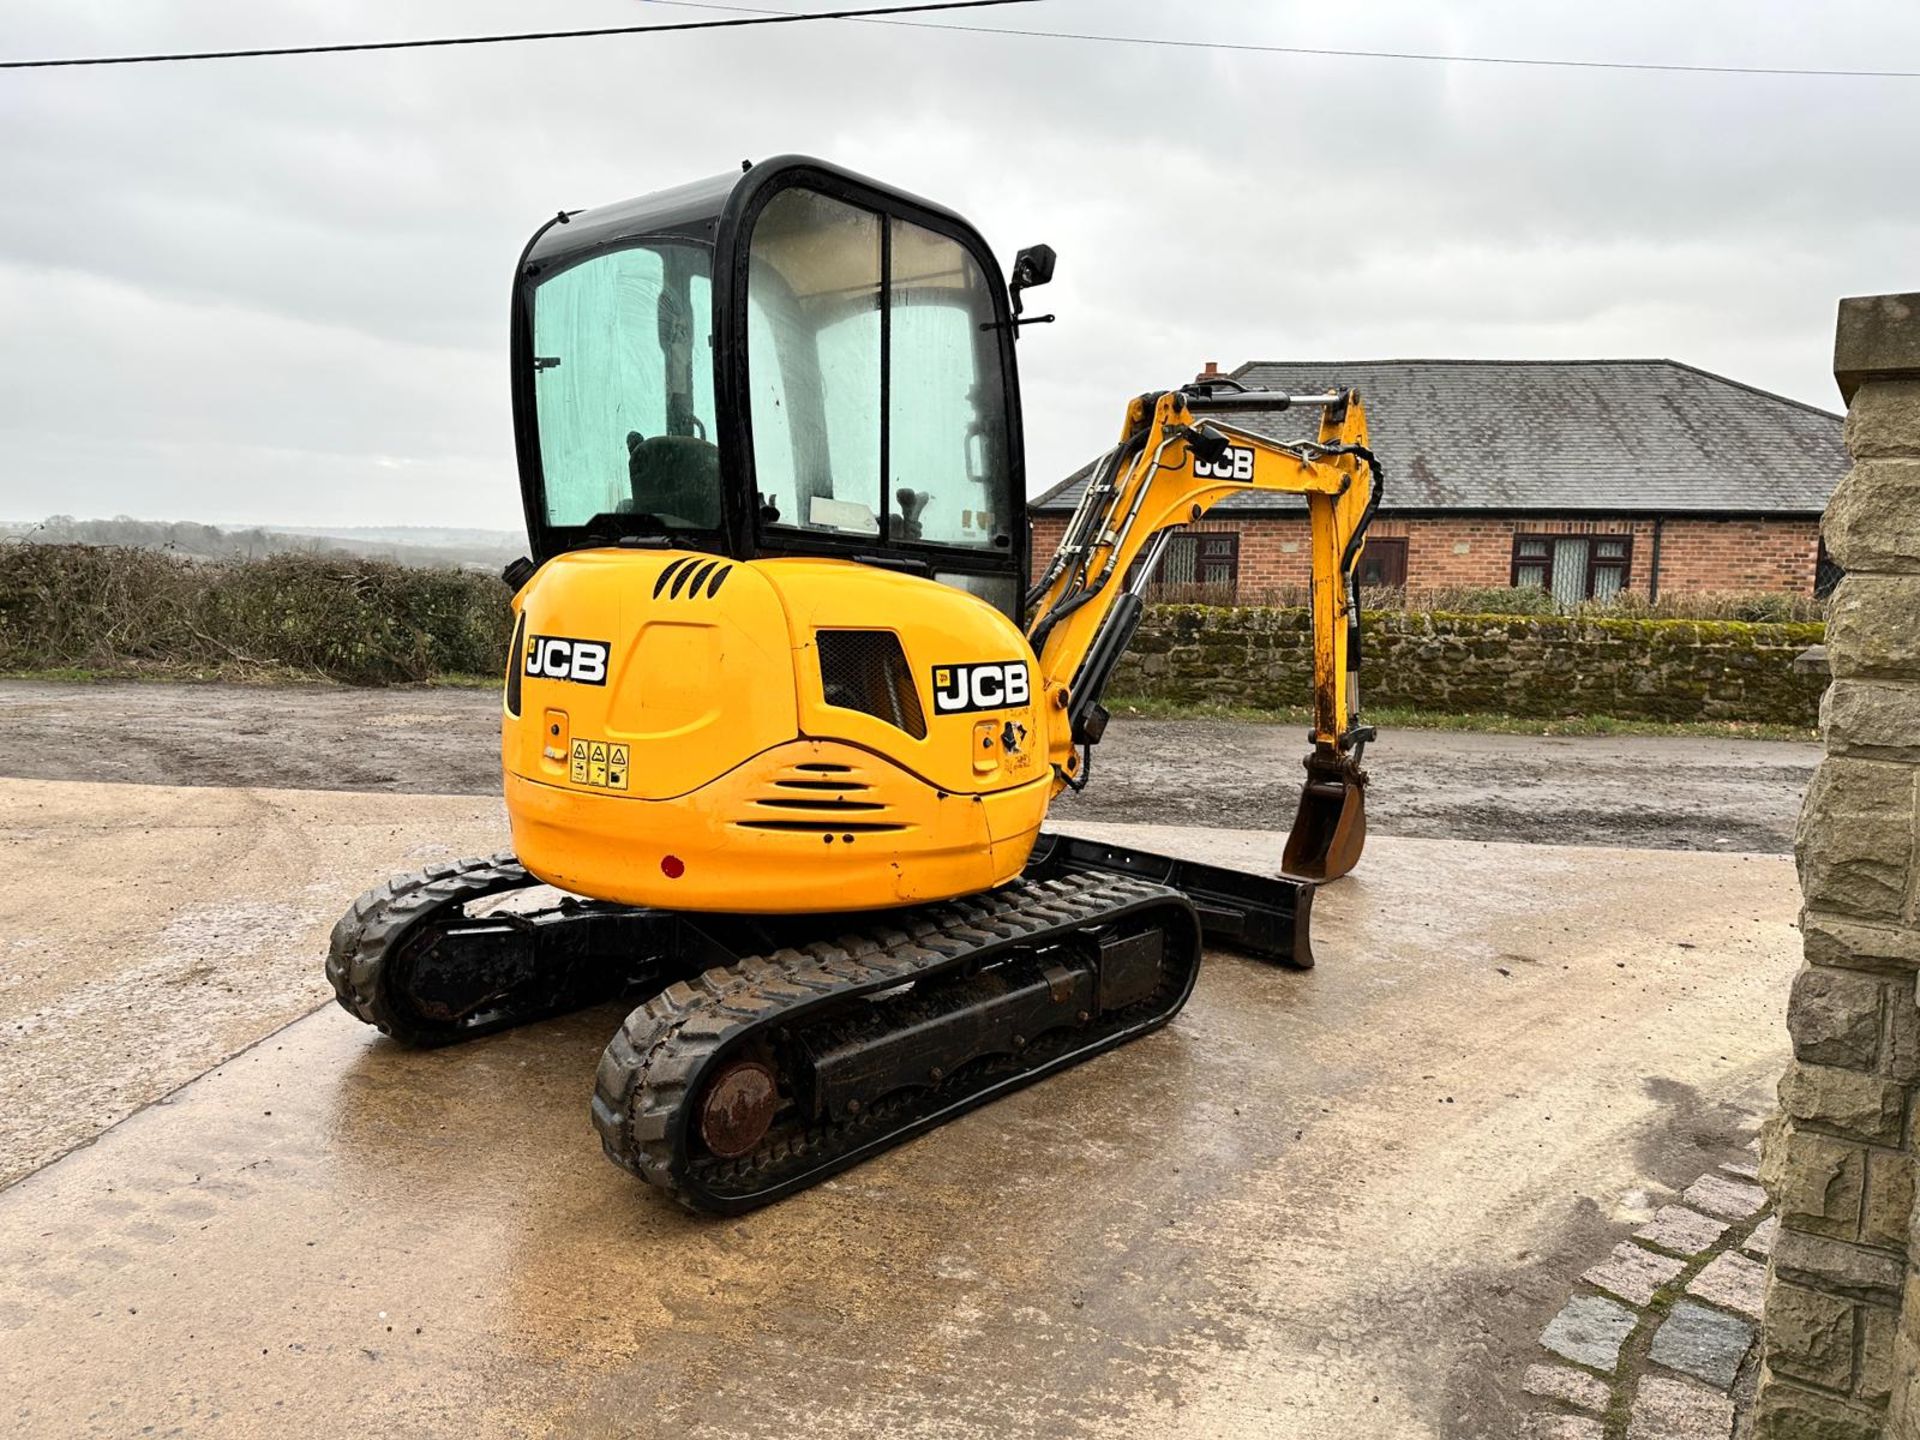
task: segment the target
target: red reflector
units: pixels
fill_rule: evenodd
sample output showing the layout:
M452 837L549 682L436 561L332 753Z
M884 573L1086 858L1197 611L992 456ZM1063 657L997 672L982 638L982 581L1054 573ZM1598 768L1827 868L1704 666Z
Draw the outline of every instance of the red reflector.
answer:
M662 859L660 867L664 875L670 879L677 879L681 877L686 869L684 863L678 856L668 855Z

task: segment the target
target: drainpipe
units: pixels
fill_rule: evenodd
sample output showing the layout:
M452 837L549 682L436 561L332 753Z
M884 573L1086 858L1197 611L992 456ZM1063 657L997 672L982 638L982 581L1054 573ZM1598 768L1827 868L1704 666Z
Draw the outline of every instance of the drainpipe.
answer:
M1657 516L1654 522L1651 551L1651 569L1649 579L1649 606L1657 602L1659 586L1661 546L1664 516Z

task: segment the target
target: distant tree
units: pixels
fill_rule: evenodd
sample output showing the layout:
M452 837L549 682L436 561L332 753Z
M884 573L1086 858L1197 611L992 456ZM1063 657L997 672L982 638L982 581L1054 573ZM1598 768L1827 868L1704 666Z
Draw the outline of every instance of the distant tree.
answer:
M282 554L382 559L410 567L451 567L494 571L517 550L475 543L437 545L396 543L381 538L347 539L280 532L256 526L229 531L203 523L146 521L120 514L109 520L80 520L68 515L55 515L11 531L11 537L41 543L110 546L163 551L186 558L206 560L254 560Z

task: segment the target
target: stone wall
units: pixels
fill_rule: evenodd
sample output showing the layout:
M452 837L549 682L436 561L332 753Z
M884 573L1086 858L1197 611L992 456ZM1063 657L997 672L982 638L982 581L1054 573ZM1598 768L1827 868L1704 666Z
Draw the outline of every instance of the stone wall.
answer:
M1364 618L1362 691L1366 704L1454 712L1491 712L1542 718L1590 714L1669 721L1717 719L1813 727L1824 678L1796 672L1792 659L1823 635L1818 624L1752 624L1739 622L1483 616L1381 612ZM1114 696L1267 708L1305 704L1311 694L1311 640L1306 609L1170 605L1151 607L1109 689Z
M1659 594L1725 592L1813 594L1820 525L1810 517L1723 519L1669 518L1517 519L1503 515L1399 518L1383 514L1370 532L1379 538L1407 540L1407 584L1417 589L1506 587L1511 581L1514 534L1600 534L1626 536L1631 546L1627 590L1644 597L1649 594L1656 547L1659 555ZM1279 587L1305 587L1310 577L1306 518L1224 517L1216 515L1187 527L1193 531L1238 531L1241 597L1252 599ZM1064 516L1034 516L1033 556L1036 573L1055 552L1064 529Z
M1781 1112L1769 1126L1762 1173L1782 1219L1770 1270L1756 1434L1764 1440L1856 1440L1920 1436L1920 1274L1914 1271L1913 1093L1920 1078L1920 1008L1916 1008L1916 971L1920 971L1920 295L1846 300L1841 306L1835 373L1851 406L1845 433L1855 465L1833 496L1823 524L1828 549L1849 573L1834 596L1827 637L1833 681L1821 708L1827 754L1808 791L1796 837L1806 964L1793 983L1787 1016L1795 1057L1780 1087Z

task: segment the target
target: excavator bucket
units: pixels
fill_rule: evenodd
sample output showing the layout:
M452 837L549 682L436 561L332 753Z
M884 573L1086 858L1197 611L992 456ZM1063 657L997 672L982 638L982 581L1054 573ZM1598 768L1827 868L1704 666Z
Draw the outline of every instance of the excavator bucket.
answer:
M1284 875L1316 883L1337 879L1351 871L1361 857L1366 837L1364 774L1344 762L1324 768L1309 760L1309 774L1301 793L1296 819L1284 846L1282 868Z

